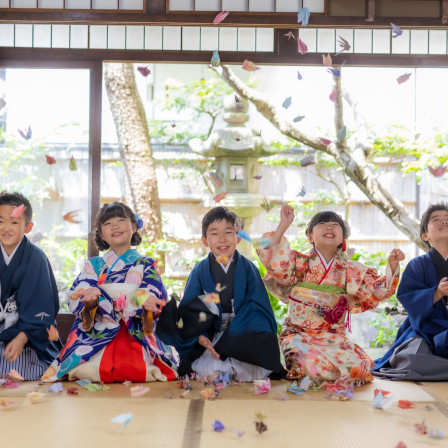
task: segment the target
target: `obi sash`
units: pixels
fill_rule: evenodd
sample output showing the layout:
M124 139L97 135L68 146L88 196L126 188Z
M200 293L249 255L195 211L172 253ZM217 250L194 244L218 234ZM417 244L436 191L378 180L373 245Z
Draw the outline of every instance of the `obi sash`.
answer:
M347 294L337 294L324 292L296 286L292 288L289 300L288 316L290 320L291 324L305 329L320 330L324 329L329 330L335 330L342 326L346 327L350 330L350 307L349 302L351 297Z

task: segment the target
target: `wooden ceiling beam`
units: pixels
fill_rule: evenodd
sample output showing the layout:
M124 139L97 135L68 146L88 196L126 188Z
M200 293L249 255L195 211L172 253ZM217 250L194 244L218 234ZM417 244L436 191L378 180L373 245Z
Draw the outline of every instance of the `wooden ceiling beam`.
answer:
M167 14L157 13L130 13L75 11L71 12L63 12L47 11L43 12L27 11L8 11L2 10L0 14L0 23L68 24L119 25L149 25L194 26L211 26L216 13L171 13ZM390 21L404 28L423 28L428 29L439 28L448 29L447 25L442 23L442 17L375 17L373 22L363 17L331 16L312 14L308 27L331 28L390 28ZM219 27L265 27L298 29L296 13L240 13L236 12L229 15ZM444 10L445 17L448 12L448 8L444 0Z

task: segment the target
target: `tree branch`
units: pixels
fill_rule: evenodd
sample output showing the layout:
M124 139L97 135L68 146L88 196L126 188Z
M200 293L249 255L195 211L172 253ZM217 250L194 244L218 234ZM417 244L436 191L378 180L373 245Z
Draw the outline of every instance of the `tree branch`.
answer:
M373 204L379 208L393 223L419 247L426 251L427 250L419 236L419 222L406 208L403 204L390 193L377 181L367 165L364 157L359 151L356 155L359 160L355 159L348 146L346 139L327 146L303 134L290 122L283 119L276 108L264 95L249 87L233 73L229 66L211 67L225 82L233 88L238 95L251 101L256 107L259 112L284 134L307 146L332 155L342 167L349 178L354 182ZM341 80L339 76L335 81L335 85L338 95L335 101L335 126L337 131L343 126L341 84Z

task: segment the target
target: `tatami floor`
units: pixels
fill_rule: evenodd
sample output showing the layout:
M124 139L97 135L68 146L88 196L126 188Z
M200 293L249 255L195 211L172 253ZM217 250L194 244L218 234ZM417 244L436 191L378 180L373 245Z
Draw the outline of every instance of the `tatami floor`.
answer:
M354 398L347 401L325 398L326 391L307 392L299 396L285 391L286 381L273 381L269 393L261 395L251 393L249 384L231 386L221 390L219 397L212 401L204 399L200 393L204 385L193 380L193 388L185 399L181 397L182 389L178 389L176 382L144 384L151 390L140 398L131 398L130 386L112 383L109 390L91 392L74 383L62 382L64 391L59 393L48 392L48 385L41 386L36 382L25 382L15 389L0 388L0 400L15 402L7 407L0 406L0 445L5 448L28 447L62 448L79 447L202 447L283 447L355 447L394 448L401 442L407 447L448 447L448 439L436 439L416 432L414 424L424 422L428 429L439 429L448 434L448 383L414 383L377 380L356 390ZM390 409L384 410L372 407L375 388L390 391L396 400ZM109 422L113 417L125 413L132 413L133 419L125 429L119 424ZM259 434L255 429L256 415L259 411L265 415L266 432ZM27 394L33 390L45 393L42 399L33 405L28 402ZM415 408L405 409L398 407L398 400L408 400L415 404ZM221 432L215 432L211 425L219 419L226 428ZM78 387L78 395L67 395L68 387Z

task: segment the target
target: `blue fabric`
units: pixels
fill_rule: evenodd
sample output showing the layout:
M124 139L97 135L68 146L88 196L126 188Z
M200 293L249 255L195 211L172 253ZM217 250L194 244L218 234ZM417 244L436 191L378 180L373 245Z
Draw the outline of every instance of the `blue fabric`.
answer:
M0 278L2 295L1 299L3 307L9 297L14 296L17 306L19 317L18 321L13 325L0 333L0 341L7 343L14 339L22 331L27 335L29 345L34 349L41 360L49 364L55 357L62 346L59 341L55 342L49 342L47 329L52 325L56 326L55 319L59 309L58 291L52 269L46 256L41 249L37 247L24 236L9 265L5 264L3 256L0 256ZM45 313L49 316L41 317L35 317L40 313Z
M382 358L375 360L374 370L378 370L383 367L390 367L389 360L395 349L410 338L417 337L424 339L436 355L448 358L448 311L443 300L433 303L435 289L438 287L439 281L436 269L429 253L410 260L403 274L397 293L397 297L409 315L399 329L393 345Z
M277 327L275 319L264 284L256 266L235 250L234 289L234 312L235 316L215 348L223 357L230 356L245 362L251 362L257 365L265 366L258 353L251 361L251 347L257 346L259 352L264 352L264 357L271 365L276 364L269 370L278 371L282 370L277 339ZM216 285L210 269L210 257L207 257L195 266L188 279L183 298L180 303L179 312L198 296L215 291ZM165 334L164 342L174 346L179 353L182 362L194 348L200 335L187 340L182 338L177 334ZM219 317L214 323L214 333L219 331L222 319L222 308L218 302ZM228 343L239 340L241 347L229 347ZM234 353L233 349L242 353L246 359L242 359ZM267 338L269 342L269 348L263 345ZM210 332L202 333L210 338Z

